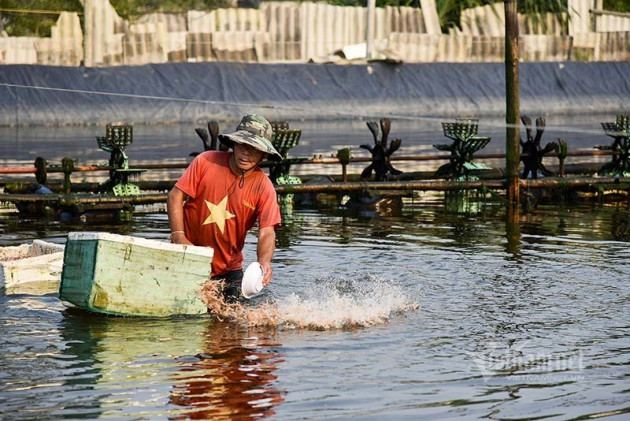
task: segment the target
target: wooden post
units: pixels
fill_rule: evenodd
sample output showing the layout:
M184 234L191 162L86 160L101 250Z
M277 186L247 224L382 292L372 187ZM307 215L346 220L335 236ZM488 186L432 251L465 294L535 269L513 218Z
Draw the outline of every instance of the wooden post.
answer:
M84 13L83 17L84 21L84 31L83 35L84 39L84 46L83 63L84 67L94 67L94 53L93 46L94 48L95 22L95 5L93 0L84 0L83 3Z
M81 0L83 10L82 23L82 56L80 62L80 67L86 67L86 59L87 41L87 37L86 30L87 26L86 21L86 4L87 0Z
M506 251L515 258L519 256L521 251L521 241L520 218L520 210L518 206L508 206L507 210L506 225L506 238L507 240Z
M507 194L508 201L511 205L519 203L519 175L518 171L519 163L519 120L520 116L519 93L519 78L518 74L519 64L519 51L518 40L519 36L517 6L517 0L505 0L505 67L506 89L506 172Z
M366 59L372 59L373 37L373 28L375 8L375 0L368 0L367 3L366 40Z

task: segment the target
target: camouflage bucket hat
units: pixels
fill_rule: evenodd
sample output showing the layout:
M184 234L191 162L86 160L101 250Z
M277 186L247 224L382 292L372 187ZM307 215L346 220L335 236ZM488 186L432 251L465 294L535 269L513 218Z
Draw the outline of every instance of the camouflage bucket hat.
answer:
M263 152L268 154L269 159L279 162L282 161L282 157L272 145L272 126L264 117L256 115L245 115L237 127L236 132L219 135L219 140L228 147L233 147L234 143L237 143L249 145Z

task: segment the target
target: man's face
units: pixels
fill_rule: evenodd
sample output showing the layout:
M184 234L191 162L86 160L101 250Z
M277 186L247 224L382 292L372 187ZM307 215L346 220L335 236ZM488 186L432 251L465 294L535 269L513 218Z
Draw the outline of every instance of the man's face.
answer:
M233 146L235 162L239 170L244 171L248 171L255 167L262 159L264 153L261 151L248 145L237 143Z

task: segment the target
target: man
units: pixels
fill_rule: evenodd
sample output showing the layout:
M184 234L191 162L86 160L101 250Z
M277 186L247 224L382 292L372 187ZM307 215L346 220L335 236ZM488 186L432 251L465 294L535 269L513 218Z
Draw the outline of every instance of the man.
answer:
M227 152L207 151L197 156L168 194L167 208L172 243L212 247L214 251L211 274L211 279L225 282L224 295L227 302L234 302L241 293L243 256L242 251L247 233L258 221L257 259L264 272L263 285L269 285L272 275L271 261L275 248L275 227L281 223L281 218L275 190L269 178L258 166L265 157L280 162L282 158L272 145L272 127L266 119L257 115L245 115L234 133L219 135L219 140L233 150Z

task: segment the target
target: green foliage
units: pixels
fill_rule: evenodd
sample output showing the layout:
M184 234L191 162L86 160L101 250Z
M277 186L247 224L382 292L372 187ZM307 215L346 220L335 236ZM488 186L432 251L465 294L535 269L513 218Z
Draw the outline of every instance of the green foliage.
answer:
M602 7L606 10L610 10L613 11L630 13L630 2L627 0L604 0L603 4L604 6Z
M503 3L502 1L490 0L436 0L436 5L442 29L445 31L452 27L459 27L460 23L461 12L466 9L491 4L499 4ZM519 13L535 16L544 13L554 13L559 16L567 11L567 0L518 0L517 5Z
M229 0L110 0L110 2L120 16L125 19L130 20L145 14L161 12L166 13L184 13L189 10L198 10L202 11L228 7L230 4Z
M0 31L4 29L10 36L25 36L46 37L50 36L51 27L55 24L61 11L83 12L83 7L80 0L0 0ZM110 0L110 2L120 16L126 19L131 20L144 14L157 12L174 13L184 13L188 10L211 10L229 6L229 0Z
M46 37L50 36L50 29L58 18L58 12L63 11L68 11L81 12L83 8L79 0L0 0L0 26L11 36L27 36Z
M376 7L384 7L388 6L395 7L413 7L420 8L420 0L376 0L375 3ZM327 3L332 5L343 6L366 7L367 3L367 0L328 0Z
M563 26L568 27L568 23L569 17L568 12L568 5L566 0L551 0L543 2L536 0L519 0L519 13L528 14L531 18L531 23L536 27L538 27L544 31L547 30L547 19L541 19L542 16L549 13L554 14L563 25Z
M465 9L494 3L492 0L436 0L436 6L442 30L445 32L450 28L455 27L459 27L460 25L461 12Z
M518 0L518 7L519 13L530 14L551 13L555 13L557 14L567 12L567 0L548 0L544 1L538 0Z

